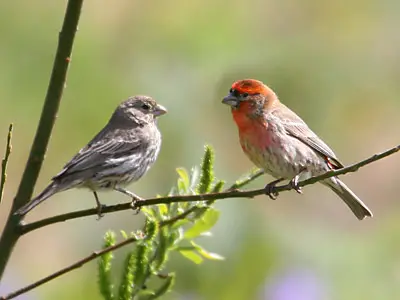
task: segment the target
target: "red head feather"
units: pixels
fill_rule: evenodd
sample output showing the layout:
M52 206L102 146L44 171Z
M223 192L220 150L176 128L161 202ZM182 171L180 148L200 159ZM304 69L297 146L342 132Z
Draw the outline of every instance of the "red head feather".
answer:
M250 95L258 94L267 95L271 93L272 91L265 85L260 81L252 79L243 79L245 80L240 80L233 83L232 85L232 89L235 90L241 94L243 93L247 93Z

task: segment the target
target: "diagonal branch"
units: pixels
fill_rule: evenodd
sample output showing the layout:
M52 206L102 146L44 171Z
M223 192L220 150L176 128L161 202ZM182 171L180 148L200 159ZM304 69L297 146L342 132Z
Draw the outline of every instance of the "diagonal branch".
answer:
M134 236L119 243L99 251L94 252L90 255L50 275L45 277L38 281L24 287L9 294L5 296L0 297L0 300L7 300L12 299L37 287L46 283L71 271L79 268L85 264L106 253L111 251L116 250L126 245L136 242L137 240Z
M4 158L2 161L1 169L2 167L1 173L0 192L0 204L1 204L3 196L4 188L7 177L7 172L6 174L8 161L9 160L9 156L11 152L12 148L11 142L13 126L12 122L9 126L6 145L6 150Z
M167 204L177 202L188 202L208 200L218 200L228 198L252 198L259 195L263 195L267 192L265 188L243 191L238 190L234 184L233 186L225 191L218 193L214 193L195 195L180 195L167 197L153 198L138 202L135 206L138 208L145 206L160 204ZM400 144L379 154L376 154L366 159L354 164L341 169L326 172L326 173L299 182L299 187L303 187L331 177L345 174L355 172L362 167L400 151ZM34 230L52 224L78 218L94 215L98 213L96 208L92 208L55 216L27 224L21 224L19 229L22 235ZM128 210L132 208L131 202L107 206L102 209L102 214L110 213L124 210ZM293 188L291 184L275 186L272 192L280 192L292 190ZM256 172L253 176L249 182L260 176L263 172ZM243 186L241 183L239 187Z

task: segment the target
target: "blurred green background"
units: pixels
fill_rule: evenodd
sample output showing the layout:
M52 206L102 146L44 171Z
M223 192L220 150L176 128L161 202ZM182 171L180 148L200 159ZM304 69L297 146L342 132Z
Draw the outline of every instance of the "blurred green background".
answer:
M169 109L169 114L161 118L159 123L164 139L160 159L144 179L129 188L146 198L167 191L176 180L175 167L190 167L199 163L205 142L213 145L216 151L216 175L231 182L252 166L240 149L236 130L228 108L220 103L234 80L251 77L264 81L330 145L345 164L358 161L399 143L400 111L399 87L400 77L400 2L394 0L304 1L218 0L191 1L87 0L84 5L66 89L35 194L41 191L56 172L104 125L119 102L133 94L149 94ZM214 236L200 241L205 247L226 257L224 262L210 262L197 266L179 257L173 257L168 269L177 271L177 285L167 299L269 299L273 300L380 299L400 299L400 226L399 187L400 157L399 153L342 178L374 211L375 218L359 222L333 192L319 185L305 188L303 196L287 191L275 202L266 197L221 201L216 204L222 212L220 221L214 229ZM4 223L24 167L40 114L67 1L15 1L0 2L0 138L4 144L9 123L14 122L13 152L10 161L5 197L0 209L0 229ZM99 221L93 217L61 223L36 231L22 238L15 249L0 287L0 294L4 294L58 270L100 247L103 234L107 229L131 231L141 226L143 219L127 211L108 215ZM24 295L19 299L101 299L96 286L96 263L91 264ZM26 221L94 206L92 195L84 190L73 190L57 195L28 215ZM101 193L103 203L119 203L127 199L116 193ZM256 181L252 187L261 187L272 179L266 176ZM122 258L123 249L115 255Z

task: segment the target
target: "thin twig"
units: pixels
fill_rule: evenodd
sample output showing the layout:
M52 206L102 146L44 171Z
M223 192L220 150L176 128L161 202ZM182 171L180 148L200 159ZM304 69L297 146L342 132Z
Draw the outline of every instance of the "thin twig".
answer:
M189 202L207 200L218 200L228 198L252 198L259 195L263 195L267 192L265 188L264 188L245 191L241 191L236 189L231 189L218 193L214 193L195 195L181 195L148 199L136 203L136 207L139 208L145 206L160 204L166 204L178 202ZM372 156L355 164L337 170L329 171L318 176L312 177L306 180L299 181L298 186L302 187L313 184L319 181L335 176L343 175L348 173L355 172L360 168L364 166L400 151L400 145L399 145L384 152ZM92 208L55 216L27 224L21 224L19 230L20 234L25 234L33 230L52 224L69 220L98 214L97 208ZM120 204L107 206L101 209L103 214L119 211L132 209L131 201L130 202ZM293 186L289 183L284 185L275 186L271 192L275 193L292 190ZM255 178L261 175L258 173L254 173Z
M85 264L106 253L111 251L116 250L126 245L136 242L138 240L134 237L131 237L119 243L109 247L105 248L102 250L94 252L88 256L48 276L43 278L42 279L13 292L5 296L0 297L0 300L6 300L14 298L33 289L50 281L54 279L75 269L79 268Z
M7 172L6 174L7 166L10 154L12 150L12 146L11 143L13 126L12 122L9 126L9 128L7 138L5 154L4 158L2 161L1 181L0 182L0 204L1 204L3 196L4 188L7 177Z
M78 218L94 215L93 212L96 211L96 215L98 214L97 209L85 209L87 210L82 210L54 216L30 223L27 224L21 223L17 231L22 235L45 226ZM224 191L225 192L232 191L238 187L242 187L248 184L256 179L261 176L263 172L259 170L255 172L251 172L245 179L241 179L237 180L234 184ZM103 206L102 210L102 214L110 213L120 211L132 209L132 203L130 202L107 206ZM184 199L189 196L175 196L173 197L158 198L154 198L151 200L162 199L168 199L176 197L181 197L178 199ZM197 197L206 197L207 194L203 195L197 195ZM198 207L193 207L191 212L195 212L193 211ZM202 199L199 199L191 201L197 201ZM175 202L180 202L178 201L172 201ZM184 213L191 214L186 212Z
M220 193L198 195L180 196L174 196L162 198L155 198L140 202L140 206L159 204L164 203L183 202L218 199L228 198L249 197L251 198L258 195L265 194L267 188L258 189L247 191L229 190L232 188L228 188L228 190ZM0 300L8 300L31 290L62 275L80 267L89 262L106 253L120 248L124 246L137 241L134 236L115 245L96 252L40 280L0 298ZM318 176L312 177L306 180L299 182L299 186L303 187L331 177L353 172L364 166L400 151L400 144L386 151L344 168L338 170L330 171ZM90 215L94 215L97 213L96 209L92 209L58 216L21 226L22 234L50 224L67 220L63 216L69 216L69 218L77 218L73 215L78 213L80 217L91 211ZM195 211L191 208L177 216L160 223L160 227L170 225L179 220L184 218L191 213ZM130 209L131 202L107 207L101 212L105 213L120 210L119 208ZM272 192L279 192L291 190L293 188L291 183L275 187ZM252 180L248 180L246 184L261 175L256 173L251 176ZM54 219L59 218L60 220ZM113 208L118 207L118 209Z

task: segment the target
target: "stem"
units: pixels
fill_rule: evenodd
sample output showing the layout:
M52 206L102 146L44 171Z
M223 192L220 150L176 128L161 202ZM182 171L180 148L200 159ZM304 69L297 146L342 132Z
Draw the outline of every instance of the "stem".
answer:
M3 274L11 253L20 235L17 229L22 218L13 214L17 209L30 200L35 185L41 168L46 150L55 121L64 88L74 40L80 15L83 0L69 0L67 6L64 22L59 37L57 51L47 92L39 123L29 157L16 196L13 201L12 207L5 227L0 240L0 280Z
M12 135L13 125L12 122L9 126L8 135L7 134L6 150L5 155L3 161L2 159L2 164L1 168L2 168L1 174L0 191L0 205L3 197L4 188L7 177L6 170L7 172L7 166L10 154L12 149L11 141Z
M263 174L259 171L254 173L248 178L243 181L236 183L226 190L219 193L213 193L194 195L181 195L146 199L135 204L136 208L152 205L173 203L178 202L188 202L210 200L219 200L227 198L252 198L259 195L264 195L266 192L266 188L243 191L234 188L238 186L242 187ZM362 167L400 151L400 144L379 154L376 154L366 159L352 165L337 170L329 171L323 174L299 182L297 186L303 187L331 177L345 174L355 172ZM98 214L97 208L92 208L68 213L55 216L19 226L19 230L21 235L48 225L69 220ZM132 203L128 202L115 205L105 206L101 209L103 214L132 209ZM274 187L272 192L279 192L288 191L293 189L292 185L289 183L287 184Z

